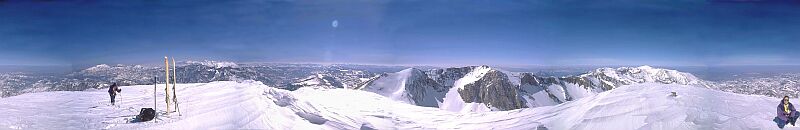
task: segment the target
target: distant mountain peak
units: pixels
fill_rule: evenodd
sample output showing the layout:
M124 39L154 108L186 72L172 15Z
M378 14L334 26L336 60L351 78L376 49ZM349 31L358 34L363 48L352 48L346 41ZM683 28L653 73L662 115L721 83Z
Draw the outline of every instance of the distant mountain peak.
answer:
M188 61L185 63L190 64L197 64L204 65L209 67L218 68L216 69L228 67L231 68L238 68L238 64L237 64L233 62L221 61L205 60L203 61Z
M642 66L637 67L635 68L644 69L652 69L654 68L648 65L644 65Z
M397 72L384 74L363 85L360 89L367 91L373 92L392 99L410 104L422 106L435 107L439 105L437 105L444 96L444 88L440 84L429 78L429 76L422 70L414 68L408 68Z
M703 84L703 80L698 78L690 73L682 72L675 70L660 68L656 68L649 66L640 66L638 67L630 67L608 68L600 68L588 73L581 75L582 76L590 76L602 78L607 78L617 80L625 84L642 83L649 82L671 84L673 83L687 85L694 85Z
M106 64L98 64L98 65L85 69L85 71L96 71L103 70L111 68L112 67Z

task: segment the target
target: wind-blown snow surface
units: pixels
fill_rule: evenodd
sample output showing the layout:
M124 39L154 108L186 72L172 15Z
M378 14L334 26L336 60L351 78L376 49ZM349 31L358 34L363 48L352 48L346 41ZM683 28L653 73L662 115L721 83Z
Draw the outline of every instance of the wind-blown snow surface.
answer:
M134 117L140 107L152 107L152 85L129 86L121 87L124 91L119 97L118 107L108 105L108 96L105 90L99 90L68 92L52 92L32 93L0 99L0 129L203 129L257 128L262 129L361 129L365 128L384 129L534 129L540 128L557 129L703 129L778 129L772 120L775 116L775 108L780 99L768 97L744 95L722 92L703 88L680 85L648 84L629 85L558 105L505 111L497 111L477 113L462 113L401 103L377 94L360 90L303 88L293 91L271 88L257 82L240 82L222 81L209 83L189 84L179 84L177 88L183 116L175 114L159 117L156 122L128 123L124 120ZM159 109L160 113L164 110L163 95L159 95ZM678 93L677 97L668 96L673 91ZM797 99L791 100L797 105Z

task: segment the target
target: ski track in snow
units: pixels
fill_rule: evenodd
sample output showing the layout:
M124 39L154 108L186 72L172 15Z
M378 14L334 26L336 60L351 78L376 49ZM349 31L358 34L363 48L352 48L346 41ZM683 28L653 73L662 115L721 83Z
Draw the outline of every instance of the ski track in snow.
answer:
M640 84L626 86L558 105L505 111L477 112L455 112L429 107L421 107L395 101L377 94L365 91L342 89L319 89L301 88L295 91L289 91L271 88L257 82L243 82L222 81L210 83L179 84L177 90L182 116L175 114L161 115L154 121L131 123L126 122L138 114L141 107L153 107L153 85L124 86L116 106L108 106L109 98L106 90L96 90L65 92L52 92L32 93L0 99L0 129L264 129L360 129L364 128L381 129L535 129L545 127L549 129L646 129L650 130L695 129L723 129L727 130L748 129L778 129L772 120L775 116L775 108L780 99L762 96L741 95L682 85ZM164 113L163 83L157 97L159 113ZM677 97L668 96L673 91L678 93ZM786 129L796 129L799 127L790 126ZM791 99L797 105L797 99Z

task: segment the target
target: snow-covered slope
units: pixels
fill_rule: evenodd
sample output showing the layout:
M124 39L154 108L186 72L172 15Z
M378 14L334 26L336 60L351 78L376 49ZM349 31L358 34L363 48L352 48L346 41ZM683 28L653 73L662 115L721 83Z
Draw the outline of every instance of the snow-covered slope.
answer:
M444 97L444 88L440 85L431 79L421 70L413 68L409 68L395 73L388 73L364 85L361 89L367 91L376 93L404 103L419 105L420 106L437 107Z
M32 93L0 99L0 129L200 129L545 129L666 129L723 129L727 130L750 129L777 129L773 120L779 98L734 94L697 87L690 87L682 85L649 84L639 84L623 86L601 93L558 105L514 110L477 113L462 113L395 102L391 99L371 92L345 89L321 89L303 88L293 91L271 88L257 82L239 82L224 81L220 82L193 84L179 84L178 93L181 104L182 116L175 114L160 116L156 121L132 123L126 121L134 116L140 107L151 107L153 102L152 95L153 85L128 86L122 87L123 91L119 98L118 106L108 106L107 93L103 90L72 92L52 92ZM163 98L159 98L159 107L159 112L163 113ZM677 92L677 97L669 96L671 92ZM792 99L793 103L797 104L797 99ZM792 126L788 129L797 129Z
M153 107L153 85L124 86L121 93L117 98L117 106L109 106L109 96L105 90L74 91L67 91L32 93L0 99L0 125L0 129L324 129L325 127L313 124L288 109L283 109L271 99L273 95L263 95L270 91L289 91L283 90L274 90L258 82L249 81L245 82L219 81L220 82L189 84L178 84L177 91L182 117L175 113L165 115L164 91L159 91L156 99L158 104L157 111L162 114L154 121L133 123L129 122L139 113L140 108ZM163 89L163 84L157 86Z

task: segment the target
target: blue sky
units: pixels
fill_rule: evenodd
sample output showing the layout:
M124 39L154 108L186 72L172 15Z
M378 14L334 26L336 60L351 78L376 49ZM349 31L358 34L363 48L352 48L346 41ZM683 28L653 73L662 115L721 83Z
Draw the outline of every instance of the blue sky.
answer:
M43 1L9 0L0 4L0 65L32 65L117 64L157 64L164 55L189 60L219 60L245 62L340 63L409 65L640 65L800 65L800 1L761 1L738 2L713 0L705 1L690 0L648 1L588 1L584 0L550 1L390 1L374 0L352 1L275 1L253 0L230 1L204 0L197 1L179 0L162 1L154 0L110 1L87 0ZM338 21L338 27L332 27L332 21Z

